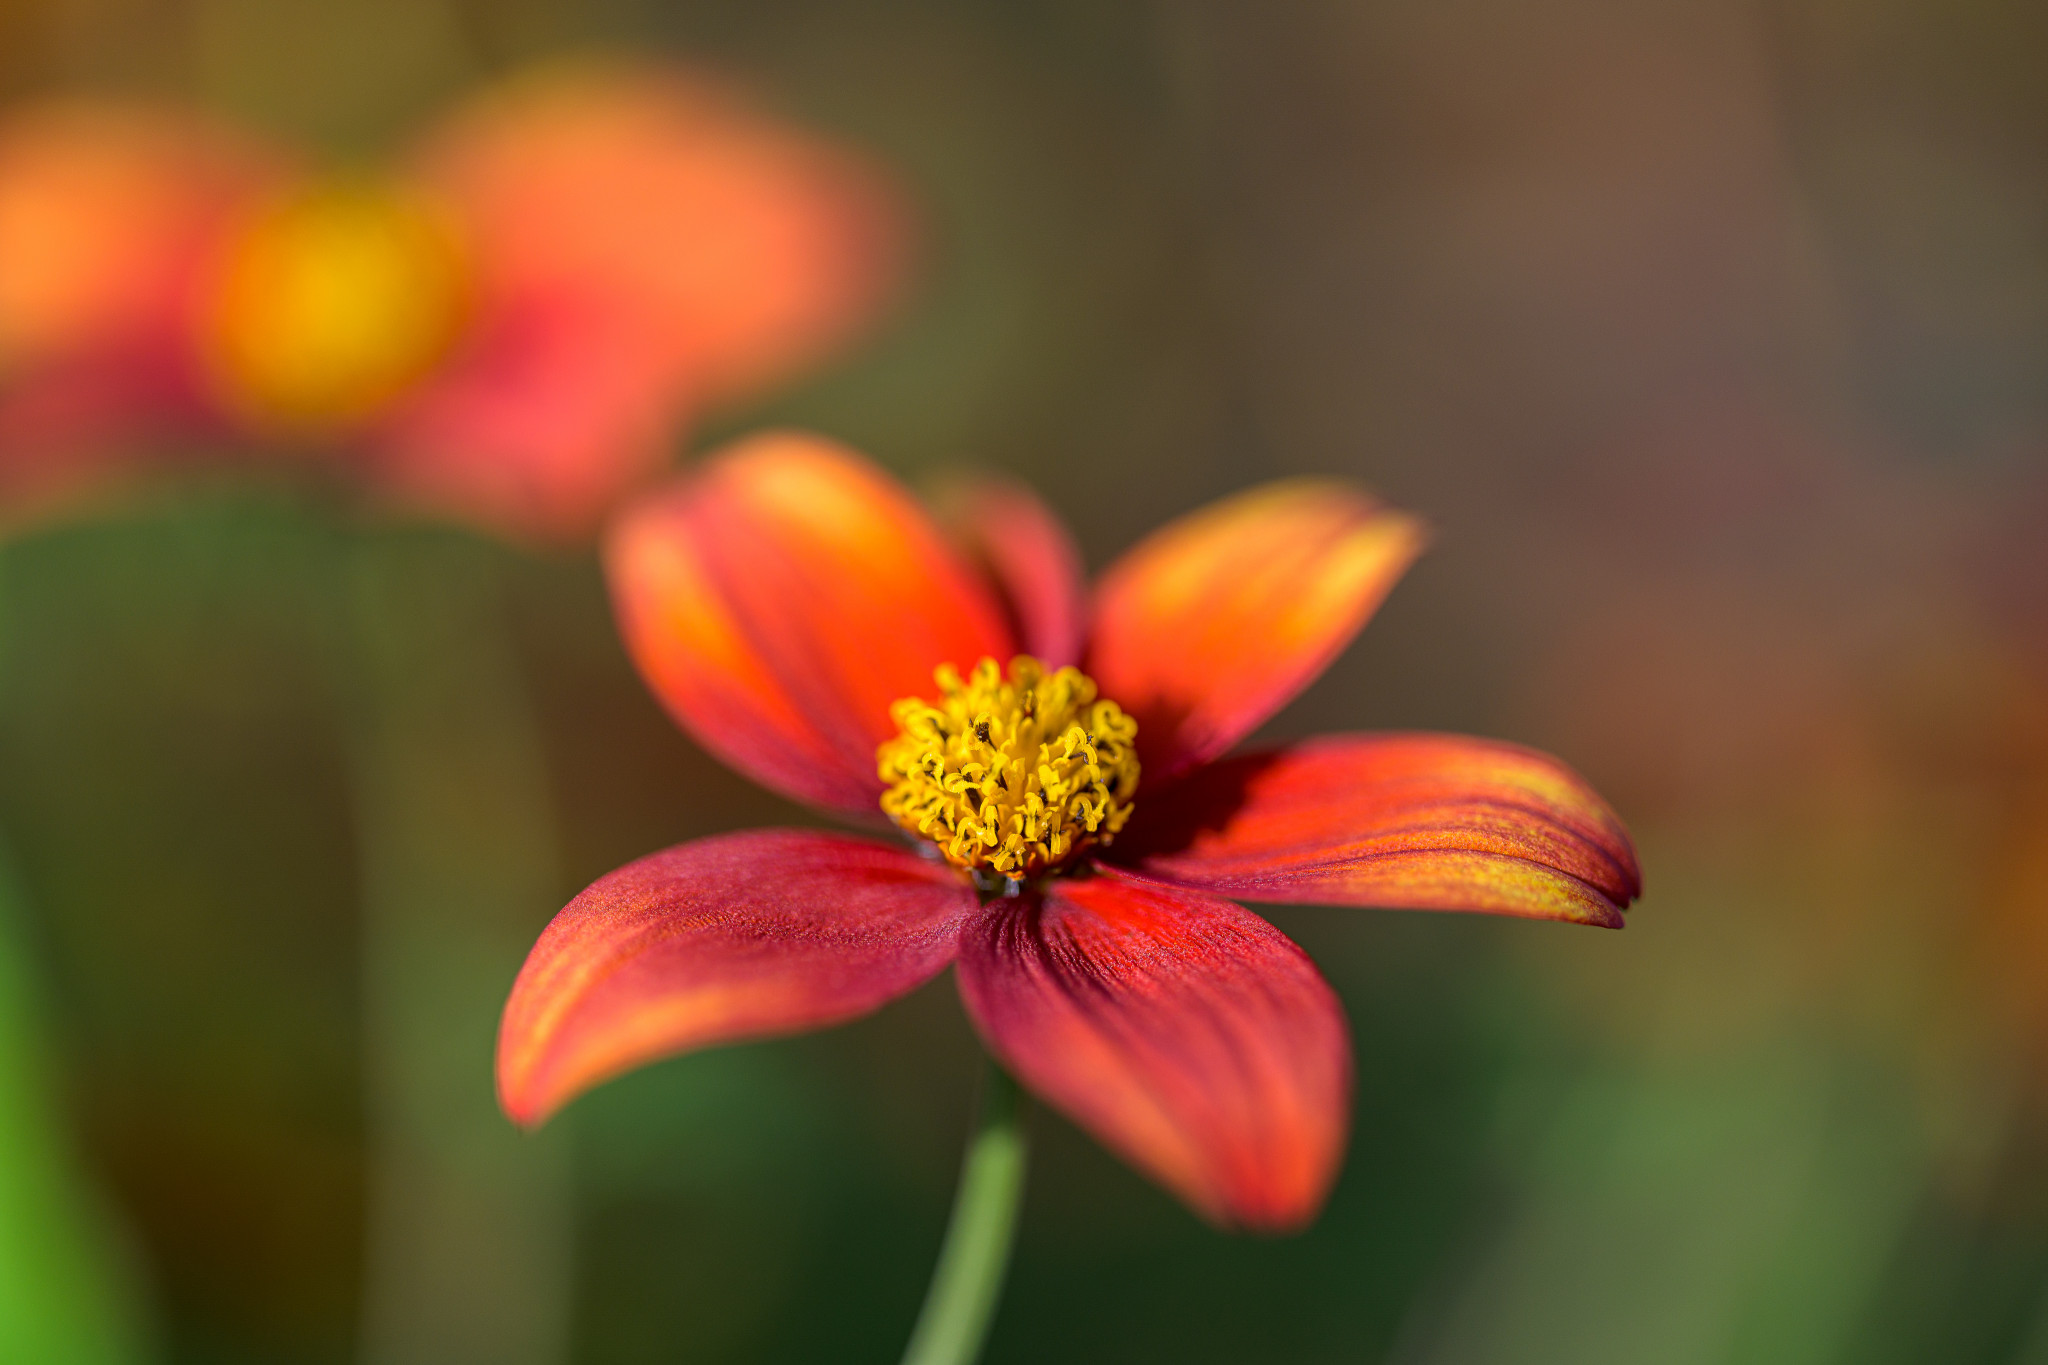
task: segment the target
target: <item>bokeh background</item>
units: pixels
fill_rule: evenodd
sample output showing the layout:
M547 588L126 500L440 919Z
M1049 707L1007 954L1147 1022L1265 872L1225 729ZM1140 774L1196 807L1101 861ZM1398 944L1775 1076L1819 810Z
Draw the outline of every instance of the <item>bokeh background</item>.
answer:
M2048 9L2024 0L1724 0L1393 3L1051 0L8 0L0 9L0 100L83 92L192 101L343 161L380 155L477 82L563 52L669 54L737 75L788 115L863 146L896 170L924 221L918 281L885 329L815 381L691 436L693 447L768 421L820 427L914 479L966 463L1025 475L1070 519L1092 566L1172 514L1255 480L1301 471L1353 475L1432 520L1437 541L1353 649L1274 730L1420 726L1511 737L1564 755L1614 801L1641 840L1649 891L1625 930L1332 909L1275 912L1337 984L1355 1025L1360 1079L1352 1156L1321 1223L1288 1241L1225 1238L1044 1112L1021 1241L990 1362L2048 1362ZM0 551L0 812L11 949L0 1068L20 1082L0 1134L0 1320L74 1319L24 1360L229 1363L374 1361L362 921L393 837L362 796L388 761L440 762L445 780L400 836L542 871L533 895L469 888L501 937L526 942L570 893L628 858L703 832L805 818L707 760L658 713L623 657L588 553L525 554L458 531L389 527L369 569L321 512L290 492L214 480L16 533ZM564 1315L521 1358L592 1365L894 1359L922 1295L971 1110L976 1049L945 981L851 1028L662 1064L593 1093L561 1119ZM441 709L365 737L353 638L402 676L409 641L489 620L475 675L441 677ZM511 713L528 741L507 778L436 716ZM474 819L478 799L526 781L544 794L548 829ZM443 595L423 606L387 578L406 561L435 568ZM487 1080L488 1018L452 1028ZM470 963L502 990L517 962Z

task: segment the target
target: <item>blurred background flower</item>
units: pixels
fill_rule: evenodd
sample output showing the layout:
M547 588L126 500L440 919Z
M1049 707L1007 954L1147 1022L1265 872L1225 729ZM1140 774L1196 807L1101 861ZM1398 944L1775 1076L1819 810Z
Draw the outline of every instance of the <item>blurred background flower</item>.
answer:
M432 133L398 173L310 173L229 130L177 109L85 102L29 109L0 131L0 474L17 501L117 462L149 465L167 444L334 448L345 471L391 499L522 537L587 536L611 501L661 468L678 429L710 405L753 394L847 337L891 292L902 235L889 191L851 154L756 115L715 83L660 70L591 65L526 76L477 98Z
M911 477L970 460L1026 474L1073 524L1091 566L1176 511L1275 474L1347 474L1432 520L1438 547L1276 737L1360 722L1512 736L1569 758L1641 837L1650 893L1619 935L1359 912L1279 912L1348 1001L1360 1069L1353 1153L1322 1222L1285 1243L1221 1239L1058 1122L1047 1121L992 1360L2011 1361L2048 1350L2048 1223L2041 1096L2044 637L2039 544L2048 443L2048 35L2041 7L1466 1L1434 6L605 0L28 0L0 10L0 87L21 111L58 97L174 102L337 166L403 165L414 134L479 80L602 44L735 73L791 114L892 164L929 223L926 278L894 325L843 365L752 410L885 452ZM130 1253L159 1360L337 1361L356 1349L364 1195L355 820L324 624L303 610L331 570L318 522L278 493L214 488L155 497L114 518L17 537L0 557L0 800L46 1000L57 1112ZM584 1362L890 1359L917 1309L966 1125L972 1046L941 986L845 1030L652 1067L571 1107L577 1266L569 1349ZM535 767L563 818L554 903L532 907L528 940L575 888L643 851L711 830L792 819L675 735L626 665L589 563L490 556L538 720Z
M33 105L0 132L0 301L13 306L0 384L0 454L12 520L26 525L52 501L104 501L122 480L315 456L342 490L523 539L586 537L612 501L658 471L698 410L760 391L843 340L891 294L904 234L891 191L851 154L755 114L714 82L655 67L589 64L499 82L444 124L401 176L311 175L195 114L104 101ZM315 567L299 605L327 659L358 849L363 1221L356 1353L362 1361L471 1360L542 1365L565 1358L575 1263L570 1170L562 1140L521 1140L495 1113L487 1077L491 1017L527 937L523 918L554 899L556 828L524 673L506 642L502 588L481 544L378 528L339 538L312 527ZM93 1254L95 1224L43 1104L40 1074L24 1060L20 1072L14 1245L54 1244L77 1268L0 1275L0 1354L128 1348L121 1273L110 1253ZM28 947L9 941L21 1001L0 1001L24 1052L33 1046Z

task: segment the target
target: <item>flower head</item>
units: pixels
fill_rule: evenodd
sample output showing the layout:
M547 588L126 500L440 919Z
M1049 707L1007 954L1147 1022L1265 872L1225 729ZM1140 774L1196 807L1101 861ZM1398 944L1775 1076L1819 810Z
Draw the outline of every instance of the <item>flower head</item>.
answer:
M1604 802L1556 760L1512 745L1442 734L1344 734L1227 758L1230 749L1316 676L1348 642L1422 545L1419 525L1346 484L1306 479L1257 488L1168 526L1123 557L1087 595L1065 532L1028 490L996 482L955 489L949 535L880 470L820 438L784 433L749 440L632 507L608 539L607 565L627 645L658 696L702 744L766 786L868 826L888 819L910 844L800 830L751 831L689 842L629 865L582 892L543 933L514 988L501 1025L498 1082L507 1113L532 1125L593 1084L652 1059L704 1045L815 1028L864 1014L955 964L966 1010L991 1050L1025 1083L1217 1223L1263 1229L1297 1228L1315 1215L1339 1169L1352 1081L1348 1031L1337 998L1299 947L1231 898L1486 912L1617 926L1641 883L1630 838Z
M656 475L680 425L780 381L840 344L878 311L897 278L902 218L881 176L851 154L766 118L716 83L666 70L594 66L543 72L487 91L459 109L393 167L341 177L313 174L236 132L175 111L81 105L25 112L0 127L0 493L91 482L166 440L307 448L328 457L390 500L527 538L584 536L625 492Z

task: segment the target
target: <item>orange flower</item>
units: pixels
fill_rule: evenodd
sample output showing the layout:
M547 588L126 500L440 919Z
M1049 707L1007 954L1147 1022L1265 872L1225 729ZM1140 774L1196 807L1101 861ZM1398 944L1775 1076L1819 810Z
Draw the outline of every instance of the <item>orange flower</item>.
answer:
M525 536L585 535L624 492L657 473L676 428L708 407L750 395L820 357L873 315L894 282L902 232L893 200L874 171L842 151L762 118L721 88L673 73L595 68L536 76L487 93L454 115L391 175L311 178L274 152L187 115L80 105L28 112L0 130L0 495L56 492L132 462L136 449L164 443L302 445L329 451L395 501Z
M583 891L542 934L511 993L501 1028L497 1078L505 1111L530 1126L604 1078L692 1047L816 1028L867 1013L955 963L967 1011L992 1052L1026 1084L1216 1222L1265 1230L1302 1226L1323 1203L1345 1146L1352 1070L1347 1027L1335 996L1299 947L1229 898L1487 912L1618 926L1641 881L1627 831L1586 784L1552 758L1504 743L1432 734L1346 734L1228 759L1224 754L1312 680L1351 639L1422 545L1418 524L1343 483L1305 479L1254 489L1166 527L1123 557L1086 598L1065 532L1029 491L1007 484L972 485L955 498L952 542L887 475L816 437L782 433L749 440L631 508L608 539L607 562L624 635L643 673L677 719L710 750L768 787L866 825L894 821L912 846L807 830L759 830L692 841L628 865Z

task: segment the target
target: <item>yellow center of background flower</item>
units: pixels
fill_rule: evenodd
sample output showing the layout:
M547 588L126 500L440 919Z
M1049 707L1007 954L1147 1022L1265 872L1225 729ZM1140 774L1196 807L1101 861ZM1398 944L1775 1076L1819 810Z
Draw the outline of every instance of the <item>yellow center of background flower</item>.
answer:
M879 773L888 786L881 807L900 827L934 841L948 861L961 868L1018 880L1061 865L1090 845L1107 844L1129 819L1140 772L1134 749L1136 723L1113 702L1098 698L1095 681L1071 666L1050 673L1038 659L1018 655L1005 675L993 659L983 658L965 680L950 663L934 671L940 695L936 703L913 697L895 702L890 712L901 732L878 750Z
M355 185L322 186L274 203L256 215L230 250L208 337L215 370L230 402L253 419L292 431L318 433L345 427L373 414L426 374L451 348L467 313L466 273L456 234L435 205L395 189Z

